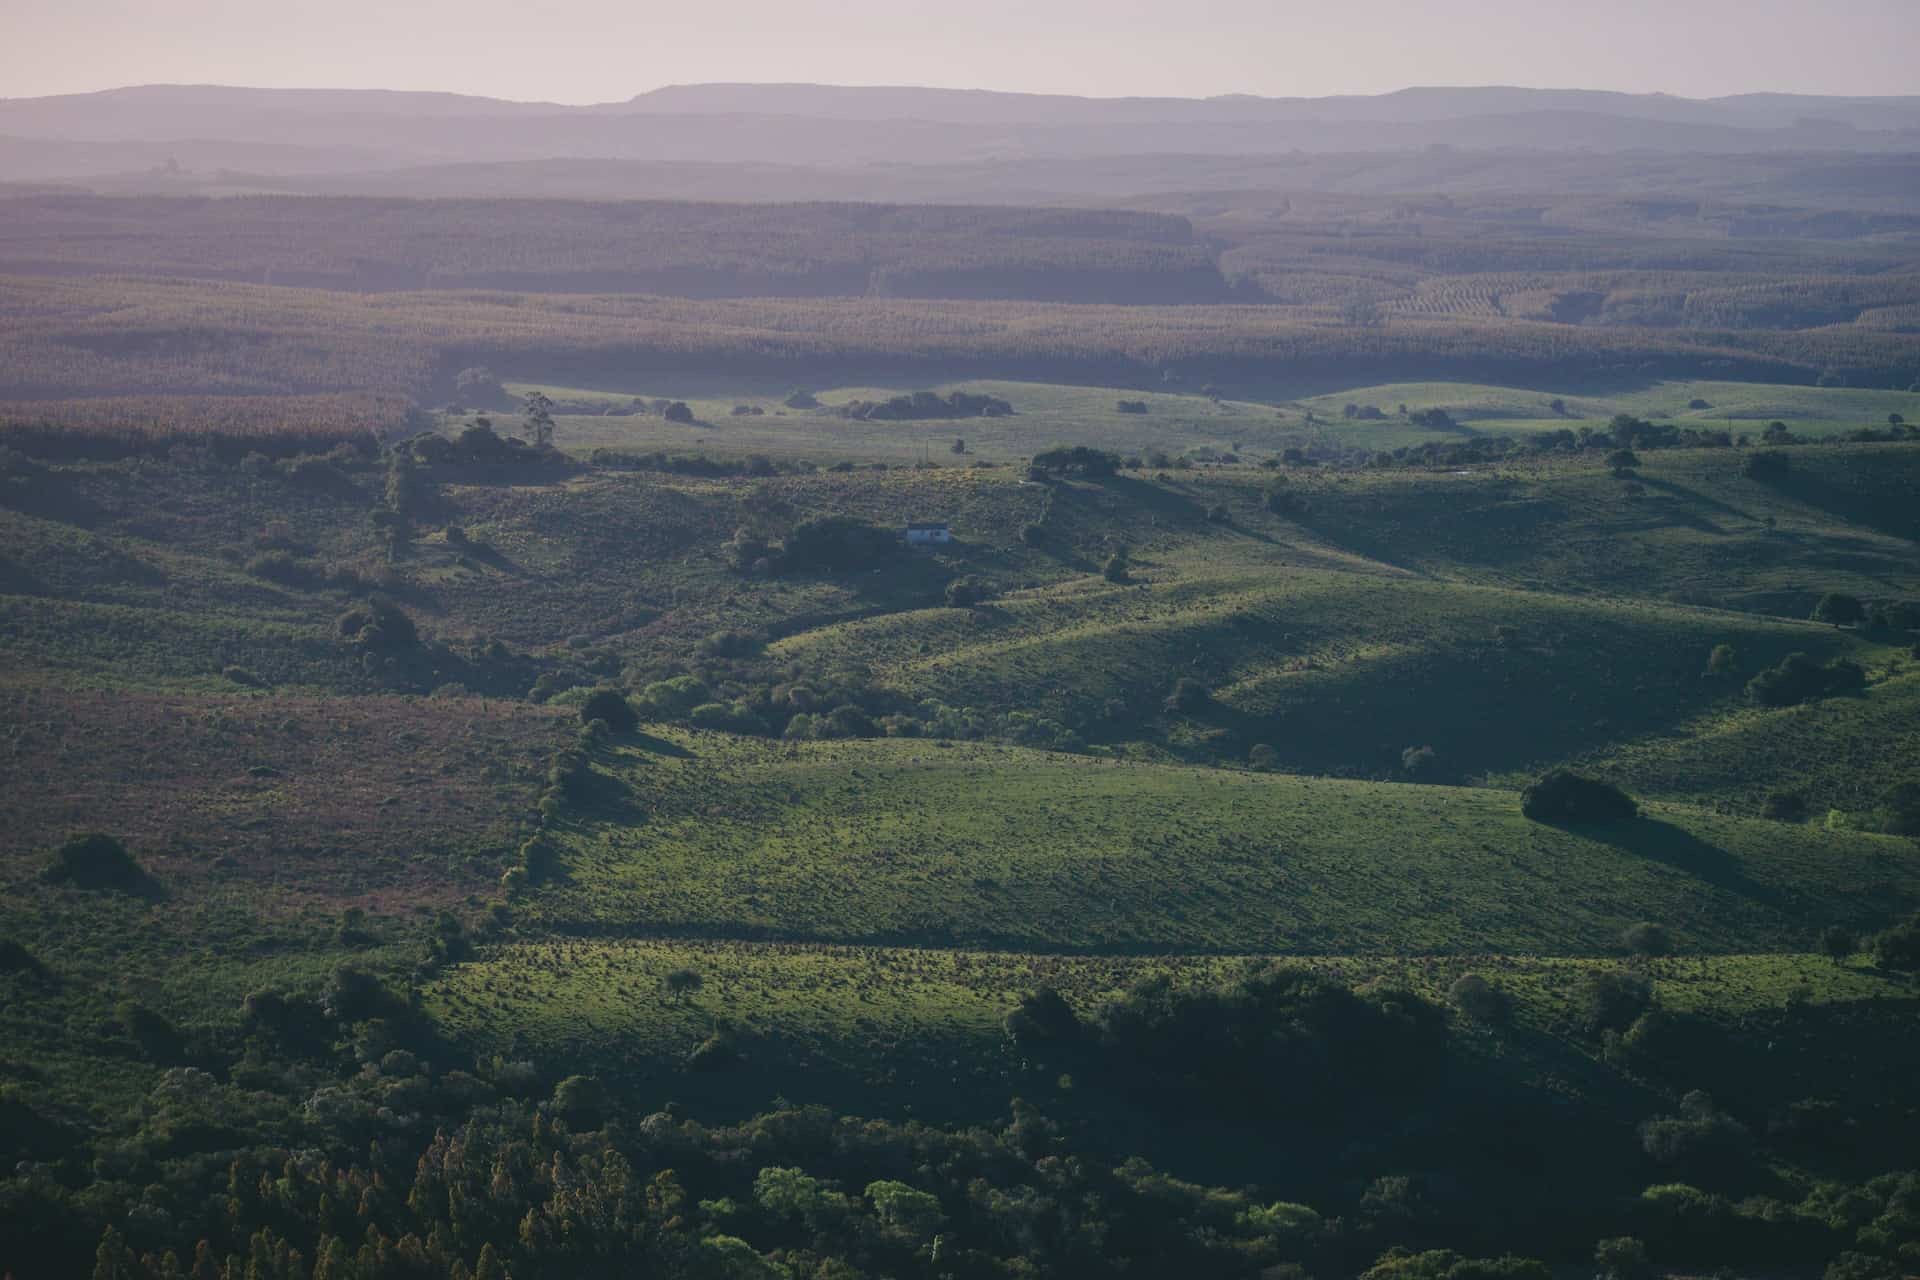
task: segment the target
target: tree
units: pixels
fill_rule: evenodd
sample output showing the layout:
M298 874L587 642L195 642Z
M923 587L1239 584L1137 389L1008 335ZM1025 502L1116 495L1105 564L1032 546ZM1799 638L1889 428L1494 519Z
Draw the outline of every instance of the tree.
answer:
M1646 1249L1641 1241L1634 1237L1623 1236L1600 1240L1594 1252L1594 1262L1599 1268L1600 1280L1642 1280L1651 1274Z
M1739 663L1737 651L1732 644L1722 643L1715 646L1710 654L1706 669L1709 674L1718 675L1730 674L1738 671Z
M1436 751L1431 746L1407 747L1400 753L1403 770L1410 774L1418 774L1430 769L1436 757Z
M683 1003L698 993L704 987L704 979L696 970L683 967L671 970L662 978L662 988L673 1003Z
M1856 624L1865 618L1866 611L1861 601L1855 596L1839 592L1828 592L1820 598L1810 616L1813 621L1829 623L1836 626Z
M595 720L603 721L615 734L630 734L638 728L639 719L633 707L619 690L611 687L603 687L593 691L581 704L579 713L582 723L590 723Z
M1888 425L1892 427L1899 427L1905 425L1905 419L1899 412L1888 413L1887 420Z
M951 607L960 608L967 608L985 601L990 595L989 589L984 581L974 576L963 576L950 581L945 590L946 603Z
M1608 467L1617 473L1630 471L1640 466L1640 461L1631 449L1621 448L1613 451L1607 455L1605 462Z
M1537 822L1611 823L1629 820L1638 815L1638 805L1630 796L1609 784L1580 776L1564 769L1555 769L1528 785L1521 794L1522 815Z
M474 366L459 371L454 378L454 388L456 399L460 404L478 407L496 407L505 403L507 399L504 389L491 370L483 366Z
M1121 461L1117 454L1080 445L1057 445L1036 454L1031 461L1031 467L1043 473L1078 474L1091 478L1102 478L1112 476L1119 470Z
M579 1075L564 1078L556 1087L552 1101L553 1112L571 1126L580 1129L596 1128L600 1123L608 1101L607 1091L597 1078Z
M554 426L552 415L553 401L542 392L534 391L527 394L524 405L524 416L536 447L551 447L553 442Z
M1858 938L1851 930L1839 925L1831 925L1822 930L1819 941L1821 951L1836 964L1841 964L1858 950Z
M1249 767L1259 771L1270 771L1277 765L1278 757L1276 749L1271 744L1255 744L1249 751Z
M1129 561L1124 547L1109 557L1102 567L1103 578L1110 583L1123 584L1131 582Z
M944 1222L944 1215L937 1197L897 1181L883 1180L870 1183L865 1190L866 1197L874 1204L877 1214L884 1226L917 1244L932 1237Z
M964 455L967 451L967 447L964 438L956 438L951 446L950 451L957 455Z
M693 412L685 402L673 401L662 410L662 417L667 421L682 424L690 424L695 421Z

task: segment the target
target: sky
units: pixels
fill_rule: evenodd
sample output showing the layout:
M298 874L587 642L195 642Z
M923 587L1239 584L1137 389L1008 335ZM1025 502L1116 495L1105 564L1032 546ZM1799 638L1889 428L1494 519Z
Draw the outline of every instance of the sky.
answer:
M1920 93L1920 0L1224 0L673 0L0 0L0 96L24 97L146 83L210 83L259 86L425 89L572 103L618 101L663 84L728 81L919 85L1112 96L1247 93L1287 97L1382 92L1414 85L1515 85L1671 92L1693 98L1754 91L1871 95Z

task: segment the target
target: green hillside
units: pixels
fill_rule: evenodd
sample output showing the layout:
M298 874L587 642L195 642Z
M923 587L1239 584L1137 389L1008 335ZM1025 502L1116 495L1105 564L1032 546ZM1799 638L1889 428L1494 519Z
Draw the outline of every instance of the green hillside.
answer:
M1188 769L920 740L778 745L711 735L670 736L655 749L622 749L606 761L632 817L570 822L556 835L564 876L527 906L544 927L568 932L933 942L1017 949L1335 953L1503 952L1585 954L1611 949L1627 924L1663 920L1695 951L1795 950L1825 923L1864 924L1920 889L1920 858L1906 841L1723 817L1666 805L1619 829L1554 828L1522 819L1512 793Z

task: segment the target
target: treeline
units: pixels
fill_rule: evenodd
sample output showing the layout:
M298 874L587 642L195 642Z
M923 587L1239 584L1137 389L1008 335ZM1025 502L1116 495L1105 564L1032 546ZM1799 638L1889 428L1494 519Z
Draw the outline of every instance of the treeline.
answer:
M1170 308L880 299L715 301L432 294L361 295L211 283L19 279L0 281L0 422L37 425L60 414L62 401L112 399L111 430L190 434L189 408L232 422L231 405L245 402L266 433L286 429L292 412L279 398L361 396L360 404L446 403L461 372L479 366L557 380L698 372L770 375L801 383L882 373L916 381L971 376L1028 377L1120 386L1158 384L1169 374L1206 381L1294 372L1326 381L1427 377L1506 381L1612 374L1905 387L1920 377L1920 335L1848 327L1800 332L1617 329L1480 319L1306 320L1277 307ZM363 417L330 409L340 433L360 430ZM100 425L100 409L80 406L76 415Z
M20 198L0 205L0 262L11 272L157 275L355 291L499 289L576 293L658 293L689 297L856 296L1019 298L1128 303L1216 301L1228 296L1225 283L1185 218L1154 213L977 207L528 200L407 200L342 197L129 198L69 195Z

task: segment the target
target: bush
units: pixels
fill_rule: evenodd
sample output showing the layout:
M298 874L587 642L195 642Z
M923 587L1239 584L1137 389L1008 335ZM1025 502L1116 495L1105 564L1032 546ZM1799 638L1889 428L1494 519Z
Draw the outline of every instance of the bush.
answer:
M1730 674L1738 671L1739 663L1737 651L1731 644L1722 643L1715 646L1710 654L1706 668L1707 674L1720 675Z
M1760 672L1746 686L1746 696L1754 705L1766 707L1792 706L1808 701L1857 691L1865 687L1865 671L1857 664L1843 658L1823 666L1804 653L1789 654L1779 665Z
M666 421L682 424L692 424L695 419L691 408L684 402L675 401L668 404L662 411L662 416Z
M1211 694L1204 684L1195 679L1183 677L1176 681L1174 687L1162 705L1168 713L1192 714L1206 707L1211 700Z
M1260 771L1269 771L1276 767L1278 760L1277 750L1269 744L1255 744L1249 751L1248 760L1250 768Z
M1400 753L1403 770L1410 774L1418 774L1428 770L1436 758L1436 751L1431 746L1407 747Z
M1624 1236L1600 1240L1594 1252L1594 1261L1599 1270L1600 1280L1642 1280L1651 1274L1646 1249L1641 1241L1633 1237Z
M1122 414L1144 415L1150 411L1148 402L1141 400L1123 400L1118 401L1116 405L1116 411Z
M1117 552L1104 563L1101 574L1106 581L1116 584L1125 584L1131 581L1129 561L1124 552Z
M1653 996L1651 984L1640 976L1611 969L1593 969L1586 974L1577 997L1576 1008L1585 1027L1591 1032L1626 1029L1651 1006Z
M1612 823L1630 820L1638 815L1638 805L1630 796L1612 785L1577 775L1565 769L1555 769L1523 789L1521 800L1522 814L1533 821L1577 823Z
M163 1065L175 1064L186 1058L186 1040L166 1017L137 1002L123 1000L115 1009L116 1019L147 1060Z
M26 947L13 939L0 939L0 974L20 973L38 977L46 976L49 972L44 964Z
M602 720L615 734L630 734L638 728L639 719L633 707L617 688L605 687L594 690L580 705L579 716L583 724Z
M1060 1047L1077 1045L1085 1039L1087 1029L1073 1009L1053 987L1043 986L1024 995L1014 1009L1005 1016L1003 1026L1010 1039L1024 1051L1046 1046Z
M1876 808L1876 824L1883 833L1920 838L1920 782L1906 781L1894 785L1883 794Z
M951 607L966 608L983 602L990 597L990 591L987 585L982 579L972 576L963 576L948 583L945 592L946 603Z
M1091 478L1102 478L1114 475L1120 468L1121 459L1114 453L1085 446L1056 445L1037 454L1031 459L1031 467L1043 473L1060 474L1077 474Z
M78 889L135 892L151 887L151 877L119 840L101 833L90 833L70 838L54 852L41 877L48 883L70 884Z
M1511 1017L1512 999L1508 993L1479 974L1464 974L1452 983L1449 989L1449 1001L1463 1013L1477 1021L1492 1024L1503 1024Z
M337 619L336 626L342 638L357 648L370 652L399 652L417 647L419 643L418 631L411 617L387 596L377 593L370 596L365 604L348 610Z
M573 1075L562 1080L555 1088L551 1105L554 1114L575 1129L593 1129L600 1125L609 1101L606 1089L596 1077Z
M1920 970L1920 912L1874 937L1872 951L1876 967L1896 971L1909 971Z
M844 571L868 568L884 563L898 554L901 545L893 532L849 516L824 516L802 521L788 537L784 549L784 567L806 571Z
M691 676L680 676L647 684L639 695L640 708L650 719L675 719L688 715L695 707L711 701L709 688L702 682Z
M1808 815L1808 802L1804 792L1777 790L1766 795L1762 807L1762 816L1768 819L1787 822L1803 822Z

